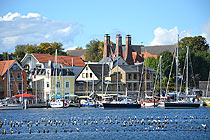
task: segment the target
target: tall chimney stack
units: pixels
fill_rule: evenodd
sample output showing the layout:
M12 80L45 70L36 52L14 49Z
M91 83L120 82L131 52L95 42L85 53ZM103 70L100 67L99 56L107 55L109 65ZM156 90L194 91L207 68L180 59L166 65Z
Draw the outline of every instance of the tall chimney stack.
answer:
M122 36L119 34L117 34L116 37L116 43L115 56L121 56L122 58Z
M130 35L126 35L126 42L125 57L125 61L126 61L128 65L134 65L134 63L132 53L131 38L131 36Z
M103 55L104 59L105 57L109 57L110 53L110 38L109 34L105 34L104 37L104 50Z

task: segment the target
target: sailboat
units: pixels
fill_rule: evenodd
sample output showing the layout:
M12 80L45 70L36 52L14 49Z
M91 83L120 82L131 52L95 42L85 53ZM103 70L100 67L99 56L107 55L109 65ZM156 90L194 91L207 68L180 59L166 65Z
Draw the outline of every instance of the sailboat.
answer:
M204 106L208 106L209 108L210 104L210 99L207 99L207 95L209 90L209 86L210 76L210 72L209 70L209 75L207 84L206 93L206 97L204 99L204 103L203 104Z
M141 108L141 103L140 105L137 101L136 103L132 101L132 98L128 97L127 94L127 87L126 90L126 96L120 95L118 93L118 58L117 61L117 99L116 101L114 100L110 102L103 102L103 105L104 109L119 108L131 108L129 109L133 108L133 109L137 108Z
M133 102L132 97L131 99L128 95L127 97L127 90L126 88L126 93L125 97L124 95L118 95L117 98L118 98L117 101L113 100L115 101L108 102L104 102L103 105L104 109L117 108L125 108L134 109L141 108L141 104L140 104Z
M65 101L65 100L58 97L57 92L57 50L56 48L55 57L55 66L56 64L55 71L55 100L51 101L50 104L51 108L56 108L69 107L70 104L66 102Z
M187 47L186 59L187 63L186 76L186 91L184 96L181 97L186 99L180 99L181 96L180 95L178 92L178 49L177 47L176 66L176 97L177 97L176 101L172 102L165 102L165 109L181 109L196 108L200 107L200 102L194 102L190 100L188 93L189 92L188 89L188 63L189 51L189 47Z
M0 100L0 110L22 110L24 106L23 104L17 103L13 101L11 97L11 93L8 92L11 92L10 87L10 72L9 68L10 70L9 61L9 54L8 57L8 73L7 77L8 75L7 82L7 96L10 97L2 100Z
M145 64L145 63L144 61L144 66L142 68L142 77L143 75L143 71L145 71L145 93L143 98L145 98L139 102L141 103L143 107L154 107L158 106L159 102L154 98L154 94L153 96L147 96L146 98L147 92L147 68Z

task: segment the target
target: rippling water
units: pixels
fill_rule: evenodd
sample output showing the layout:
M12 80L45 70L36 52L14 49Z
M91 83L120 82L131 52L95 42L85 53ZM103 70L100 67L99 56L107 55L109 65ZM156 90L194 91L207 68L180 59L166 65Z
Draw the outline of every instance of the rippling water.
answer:
M0 119L2 123L0 130L0 139L52 139L114 139L112 140L118 139L122 140L133 139L194 139L210 139L210 108L203 108L196 109L180 109L178 110L174 109L154 108L129 109L111 110L106 110L98 108L83 108L49 109L32 109L22 110L0 111ZM207 124L206 131L202 125L202 124ZM1 134L5 130L7 134ZM13 134L10 133L12 129ZM28 132L31 131L31 134Z

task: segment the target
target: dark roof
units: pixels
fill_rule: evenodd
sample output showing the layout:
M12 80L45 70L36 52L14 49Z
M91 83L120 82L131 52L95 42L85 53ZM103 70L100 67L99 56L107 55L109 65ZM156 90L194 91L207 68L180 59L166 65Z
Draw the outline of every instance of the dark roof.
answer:
M72 56L80 56L84 55L84 54L86 50L87 49L83 49L81 50L67 50L67 55Z
M133 51L138 53L139 55L142 52L147 52L153 55L158 55L164 51L168 51L172 53L173 53L173 52L177 46L177 44L172 44L174 45L160 45L150 46L136 45L132 45L131 44L132 48ZM68 50L67 53L69 56L80 56L80 57L85 54L86 49L82 49L84 50ZM110 46L111 48L111 53L115 54L113 53L115 53L116 44L114 44ZM123 53L125 52L125 45L122 45Z
M136 72L140 72L142 68L143 65L142 64L140 65L119 65L119 67L125 71L126 72L132 73L131 72L133 73ZM148 67L147 66L147 71L154 72L156 71L152 69Z
M147 52L153 55L158 55L164 51L168 51L172 53L173 53L175 49L177 46L177 44L173 44L175 45L161 45L151 46L147 46L141 47L141 52Z
M103 64L87 64L89 67L91 69L98 79L101 79L102 73L102 66ZM104 72L104 76L108 75L109 69L109 68L108 64L104 64Z

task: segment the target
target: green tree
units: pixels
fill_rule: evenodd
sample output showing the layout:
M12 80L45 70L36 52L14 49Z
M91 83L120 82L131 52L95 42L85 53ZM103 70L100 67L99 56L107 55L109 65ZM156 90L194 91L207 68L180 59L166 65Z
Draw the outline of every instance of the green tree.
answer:
M7 52L3 52L2 55L2 59L4 60L8 60L8 53Z
M15 60L19 62L20 64L20 62L25 55L25 49L27 45L17 45L15 48Z
M83 48L78 46L78 47L75 48L75 50L83 50Z
M189 76L189 85L192 87L198 87L199 80L200 81L207 80L208 76L205 75L208 75L208 71L210 70L210 53L208 52L209 48L209 46L207 43L205 38L201 36L196 36L194 37L186 37L180 40L179 47L179 55L180 71L186 76L185 72L183 72L183 71L185 64L186 55L187 47L189 47L189 72L188 70Z
M85 60L88 61L97 62L102 59L103 55L103 42L102 42L98 40L91 40L89 44L86 44Z

